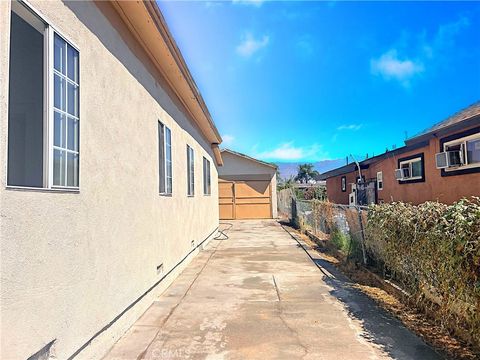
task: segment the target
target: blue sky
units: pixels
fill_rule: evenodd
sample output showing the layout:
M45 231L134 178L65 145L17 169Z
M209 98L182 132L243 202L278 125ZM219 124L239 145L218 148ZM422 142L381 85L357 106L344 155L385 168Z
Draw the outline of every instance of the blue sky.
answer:
M159 5L180 48L224 140L224 146L268 161L283 162L315 161L342 158L350 154L361 156L381 153L394 144L401 146L406 135L411 136L480 99L480 2L271 2L265 1L201 2L160 2Z

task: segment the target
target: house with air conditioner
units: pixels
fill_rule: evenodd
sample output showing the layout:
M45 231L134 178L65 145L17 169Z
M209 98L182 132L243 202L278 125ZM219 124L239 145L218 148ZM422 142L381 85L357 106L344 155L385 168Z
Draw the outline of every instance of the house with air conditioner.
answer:
M0 1L0 142L1 336L0 359L47 359L100 358L148 307L210 239L215 236L219 221L217 168L223 163L218 146L221 138L198 89L156 3L149 1L32 1Z
M480 102L477 102L429 128L421 133L406 140L404 146L357 163L351 163L339 168L321 174L320 178L326 180L328 200L341 204L362 204L402 201L417 204L432 200L449 204L464 197L480 196Z

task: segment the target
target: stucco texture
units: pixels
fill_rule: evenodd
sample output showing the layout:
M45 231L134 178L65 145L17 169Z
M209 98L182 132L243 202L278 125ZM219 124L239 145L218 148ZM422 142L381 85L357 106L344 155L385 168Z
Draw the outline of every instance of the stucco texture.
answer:
M32 5L59 31L80 49L80 189L79 193L15 190L6 188L6 149L8 114L8 52L10 2L0 2L0 132L1 150L0 154L1 248L1 359L26 359L55 338L55 354L60 359L66 359L139 297L163 276L157 273L157 266L163 263L165 274L192 250L192 240L196 245L213 233L218 225L218 177L210 146L155 70L145 54L107 3L95 4L91 2L30 1ZM154 297L171 281L171 277L161 284L79 354L78 358L99 358L148 306ZM173 196L159 196L157 120L170 127L172 134ZM195 150L195 197L187 197L186 144ZM211 161L212 196L204 196L202 189L202 156Z

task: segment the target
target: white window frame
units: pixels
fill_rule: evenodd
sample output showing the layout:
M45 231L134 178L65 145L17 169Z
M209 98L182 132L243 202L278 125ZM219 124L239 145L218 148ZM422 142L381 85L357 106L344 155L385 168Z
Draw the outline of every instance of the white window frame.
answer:
M193 148L187 144L187 195L192 198L195 194L195 157Z
M411 181L415 180L422 179L424 174L423 175L423 172L421 176L417 176L413 177L412 174L412 164L416 162L418 162L422 163L422 159L421 157L417 157L412 159L401 161L399 164L399 169L402 169L402 165L408 164L409 166L410 177L406 178L399 179L398 181ZM422 165L422 173L424 170Z
M170 196L173 194L173 166L172 143L172 136L171 129L162 122L158 120L158 124L163 128L162 136L163 134L163 139L159 139L159 141L162 140L164 158L159 160L159 166L163 167L164 174L164 178L162 179L159 172L159 182L163 181L164 192L159 189L161 195L165 195ZM167 133L169 134L170 140L170 144L167 144ZM170 160L168 160L167 151L168 149L170 152ZM172 183L170 189L168 183L169 177ZM168 176L168 171L169 167L171 176Z
M80 159L78 165L78 186L58 185L53 185L54 157L54 149L64 151L67 153L73 153L80 157L80 53L79 49L67 40L62 34L52 27L48 25L48 70L48 103L49 124L48 128L49 158L48 168L49 173L48 180L49 188L78 190L80 183ZM78 112L77 116L69 114L68 111L63 111L57 108L57 111L62 113L66 117L65 122L66 126L68 123L68 117L74 118L78 123L78 150L74 151L67 148L62 148L54 146L54 115L55 111L54 102L54 81L55 73L59 71L54 69L54 48L55 34L57 35L69 45L71 45L78 53L78 82L76 83L66 78L65 81L66 86L68 82L78 86ZM65 159L65 177L67 182L67 170L68 164L67 159ZM65 100L68 102L67 94ZM65 138L67 142L68 133Z
M377 181L377 190L381 191L382 189L383 191L383 173L384 172L380 171L376 173Z
M475 168L480 167L480 163L468 164L467 149L467 142L473 140L480 140L480 132L472 135L467 136L447 142L443 144L443 152L449 151L449 147L460 145L462 150L460 150L463 164L456 166L450 166L443 169L447 172L450 171L454 171L460 169L464 169Z
M78 96L78 115L80 114L80 52L79 48L70 38L66 36L53 25L52 22L26 0L18 0L16 1L37 17L44 23L45 27L43 35L44 43L44 52L43 57L44 61L43 72L44 96L43 105L44 120L43 143L44 160L43 169L43 187L16 186L8 185L8 163L5 174L6 177L5 182L7 188L12 188L34 190L52 190L71 191L78 192L80 188L80 160L78 166L78 186L63 186L53 185L53 172L54 128L54 45L55 33L76 50L79 54L78 67L78 85L79 89ZM80 116L78 116L78 155L80 156ZM7 134L7 149L9 139ZM12 8L9 12L13 12Z
M204 195L208 196L211 195L211 164L209 160L205 157L203 157L203 189Z

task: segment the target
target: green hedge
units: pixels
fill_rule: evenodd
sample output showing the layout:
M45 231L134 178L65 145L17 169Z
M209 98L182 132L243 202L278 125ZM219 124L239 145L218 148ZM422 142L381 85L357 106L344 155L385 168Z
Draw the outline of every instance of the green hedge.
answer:
M365 245L370 257L385 267L420 304L434 308L438 318L449 328L453 327L465 338L480 347L480 197L473 197L468 199L463 199L451 205L447 205L436 202L429 202L416 206L399 202L386 204L373 205L369 208L367 221Z

